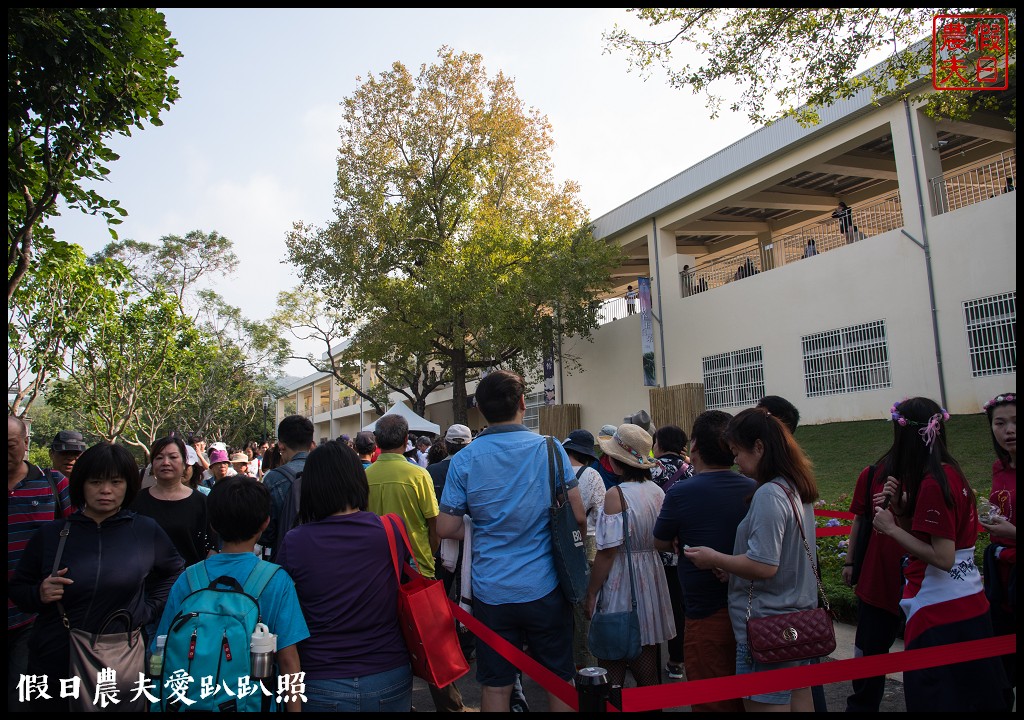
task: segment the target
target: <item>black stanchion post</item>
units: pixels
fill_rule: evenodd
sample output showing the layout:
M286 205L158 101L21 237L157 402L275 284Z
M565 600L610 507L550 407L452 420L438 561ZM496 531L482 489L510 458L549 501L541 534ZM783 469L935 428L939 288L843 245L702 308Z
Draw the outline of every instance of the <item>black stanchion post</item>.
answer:
M606 669L598 667L586 667L577 671L575 681L578 695L579 713L592 712L607 712L607 702L610 690Z

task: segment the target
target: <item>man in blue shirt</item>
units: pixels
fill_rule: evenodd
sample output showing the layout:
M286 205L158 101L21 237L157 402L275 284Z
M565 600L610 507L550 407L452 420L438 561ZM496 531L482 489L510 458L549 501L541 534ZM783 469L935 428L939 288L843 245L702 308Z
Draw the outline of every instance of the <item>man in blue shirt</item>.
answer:
M472 516L472 587L475 617L518 648L528 645L534 658L564 680L571 680L575 673L572 651L573 622L571 606L559 588L554 562L548 509L552 503L546 440L522 424L525 413L525 383L519 375L502 369L488 374L479 384L474 397L489 426L467 447L452 458L440 504L437 528L440 537L463 539L463 514ZM480 643L477 650L477 680L482 685L481 712L507 712L517 669L486 644ZM555 483L565 487L578 524L585 528L585 512L568 458L558 442L554 450L562 455L562 473ZM569 707L549 692L549 711L570 711Z

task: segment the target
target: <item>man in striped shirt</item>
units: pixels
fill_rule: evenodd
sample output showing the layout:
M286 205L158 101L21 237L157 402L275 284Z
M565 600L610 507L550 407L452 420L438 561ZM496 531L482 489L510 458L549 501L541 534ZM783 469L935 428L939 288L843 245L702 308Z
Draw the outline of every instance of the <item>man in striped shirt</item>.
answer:
M40 525L71 514L68 480L57 470L44 471L26 461L28 442L27 427L20 418L8 416L8 580L10 579L29 539ZM28 640L35 615L21 612L8 599L8 710L18 710L18 681L27 668Z

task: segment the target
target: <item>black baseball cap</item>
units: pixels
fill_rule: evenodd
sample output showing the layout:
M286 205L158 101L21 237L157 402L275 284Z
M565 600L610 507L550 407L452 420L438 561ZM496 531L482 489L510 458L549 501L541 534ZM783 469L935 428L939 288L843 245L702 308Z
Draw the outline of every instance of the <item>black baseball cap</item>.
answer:
M51 450L59 452L76 452L80 453L85 451L87 447L82 434L75 431L62 430L56 434L50 446Z

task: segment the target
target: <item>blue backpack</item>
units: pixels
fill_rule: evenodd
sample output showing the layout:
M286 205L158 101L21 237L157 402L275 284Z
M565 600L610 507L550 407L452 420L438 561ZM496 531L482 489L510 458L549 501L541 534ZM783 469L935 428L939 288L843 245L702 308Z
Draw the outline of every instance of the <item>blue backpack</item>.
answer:
M159 694L159 711L212 712L261 712L264 694L257 684L255 691L240 698L239 679L250 675L250 638L260 620L259 597L280 566L260 559L241 587L234 578L225 575L210 581L204 560L185 569L189 591L169 627L165 646L162 672L157 690ZM173 691L175 687L182 689L184 682L175 683L175 673L183 669L192 680L185 685L182 694L194 703L183 702ZM203 678L211 678L209 689L217 686L217 690L203 699ZM275 692L276 687L268 687L269 692Z

